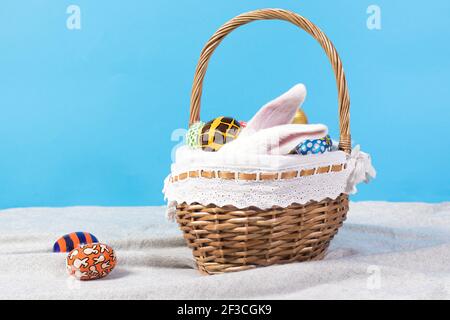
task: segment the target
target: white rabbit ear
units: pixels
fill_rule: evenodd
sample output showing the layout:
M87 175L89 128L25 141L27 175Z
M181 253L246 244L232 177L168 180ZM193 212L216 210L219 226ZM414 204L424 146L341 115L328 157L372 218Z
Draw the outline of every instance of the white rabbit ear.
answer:
M241 135L242 136L250 135L260 130L277 126L291 123L297 110L301 105L305 99L306 95L306 87L302 84L297 84L285 93L262 107L247 124L246 128L242 130Z
M285 155L292 151L298 144L305 140L310 139L310 140L319 139L325 137L328 133L328 129L326 125L320 124L304 125L306 124L293 124L281 126L283 129L279 131L278 141L275 145L271 145L269 149L269 154Z
M320 124L309 124L305 125L297 124L287 124L261 130L249 136L239 136L239 138L223 146L218 152L234 153L239 154L260 154L283 155L287 155L292 150L301 142L307 139L320 139L327 135L328 131L327 126Z

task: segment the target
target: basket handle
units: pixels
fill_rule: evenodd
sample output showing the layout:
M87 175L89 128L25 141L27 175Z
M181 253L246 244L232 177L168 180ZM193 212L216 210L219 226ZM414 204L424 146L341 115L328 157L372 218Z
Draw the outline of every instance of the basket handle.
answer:
M209 60L214 51L224 38L232 31L238 27L253 21L262 20L273 20L275 19L288 21L299 27L307 32L318 41L324 50L328 57L334 70L338 92L339 122L340 132L339 149L344 151L350 154L351 149L350 120L350 102L348 90L342 63L334 46L324 33L315 25L307 19L295 13L281 9L262 9L241 14L230 20L220 27L209 40L204 47L201 53L194 77L191 95L189 125L200 120L200 108L203 82L207 68Z

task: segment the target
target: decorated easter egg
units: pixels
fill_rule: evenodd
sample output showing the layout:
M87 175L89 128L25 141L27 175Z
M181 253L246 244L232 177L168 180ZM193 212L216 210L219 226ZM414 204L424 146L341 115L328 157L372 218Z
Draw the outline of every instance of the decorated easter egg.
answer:
M204 151L216 151L220 149L223 145L232 141L237 138L241 128L239 121L229 117L223 117L223 116L214 119L205 124L202 129L200 139L201 146Z
M292 122L294 124L307 124L308 122L307 116L306 115L303 110L304 109L299 108L296 112L294 118Z
M115 254L112 248L105 244L99 243L94 243L92 244L84 244L72 250L68 255L66 259L66 266L69 274L80 280L92 280L104 277L112 271L116 264L116 259Z
M191 125L188 130L186 134L186 144L190 147L194 149L200 148L200 137L201 131L205 123L200 121Z
M330 135L326 135L328 136L324 137L325 142L328 148L328 151L331 151L332 149L333 143L331 138Z
M247 122L243 121L239 121L241 128L245 128L247 126Z
M316 139L312 140L308 139L299 144L296 148L295 148L293 153L302 154L300 155L315 154L319 154L323 153L327 151L331 151L332 143L332 141L329 135L325 137L320 139Z
M54 244L53 248L53 252L68 252L72 251L76 247L77 247L81 244L86 244L95 243L99 241L93 234L86 232L72 232L74 233L67 234L59 238Z

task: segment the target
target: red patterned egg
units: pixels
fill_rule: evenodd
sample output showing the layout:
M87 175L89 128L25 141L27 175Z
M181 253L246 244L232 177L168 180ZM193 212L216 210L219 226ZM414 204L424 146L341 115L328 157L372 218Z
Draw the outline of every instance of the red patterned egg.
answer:
M92 280L104 277L112 271L116 264L116 257L113 249L106 244L98 243L91 244L84 244L72 250L67 256L66 261L67 270L70 275L80 280Z

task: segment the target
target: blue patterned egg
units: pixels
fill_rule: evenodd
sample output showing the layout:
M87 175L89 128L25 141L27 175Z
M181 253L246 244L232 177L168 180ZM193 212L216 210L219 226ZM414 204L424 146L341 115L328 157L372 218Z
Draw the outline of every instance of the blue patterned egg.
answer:
M304 155L313 154L321 154L326 152L327 151L331 151L332 145L332 141L329 135L325 137L320 139L316 139L312 140L308 139L296 146L292 153Z

